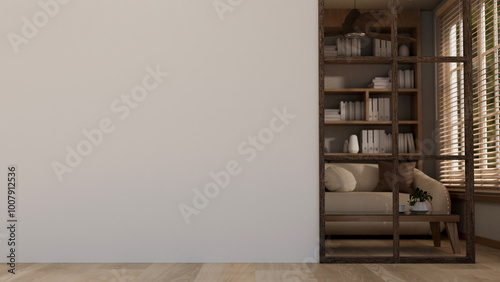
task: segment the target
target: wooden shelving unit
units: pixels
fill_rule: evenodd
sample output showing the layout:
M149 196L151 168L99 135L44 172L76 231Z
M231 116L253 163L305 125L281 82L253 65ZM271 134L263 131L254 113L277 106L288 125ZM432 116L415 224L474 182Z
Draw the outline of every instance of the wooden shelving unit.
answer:
M325 121L324 126L343 126L343 130L348 130L349 126L360 126L365 126L369 129L374 126L383 126L389 128L394 123L400 126L410 126L415 140L416 155L422 154L422 124L421 81L421 64L406 61L405 65L409 66L414 71L415 77L415 88L410 89L406 88L397 88L397 96L409 96L411 103L408 108L401 108L398 110L411 111L411 119L403 119L395 118L392 114L391 121L370 121L369 118L368 100L373 97L392 97L392 89L354 88L328 88L324 89L324 98L325 100L332 96L344 97L348 100L353 97L358 97L365 105L365 120L357 120ZM393 57L367 56L340 56L338 57L324 57L324 64L335 65L339 65L351 64L356 66L359 65L360 71L363 71L363 66L369 64L393 64ZM405 13L409 20L406 20L402 29L413 37L417 39L417 43L410 44L413 58L420 58L421 52L419 41L420 37L420 16L419 11L413 10L406 10ZM330 23L331 25L340 24L344 17L345 10L326 10L325 16L332 15L340 16L338 19L325 18L325 23ZM352 154L346 161L358 158L361 160L367 160L364 154ZM339 26L324 26L330 30L339 28ZM371 154L370 160L377 161L376 155ZM422 169L423 161L418 161L417 167ZM352 134L360 134L353 130ZM339 157L336 161L343 161ZM395 99L391 99L392 105ZM407 57L397 57L398 59Z
M373 125L391 125L393 121L374 121L358 120L360 121L354 120L356 121L325 121L325 125L364 125L368 126ZM418 125L419 123L418 121L414 120L402 120L397 122L400 125Z
M383 89L363 88L338 88L334 89L325 89L325 94L328 95L342 94L349 93L371 93L382 94L386 94L390 95L392 93L392 89ZM406 88L402 89L398 89L398 93L401 94L416 94L420 91L417 89L409 89Z
M330 263L471 263L475 262L474 239L474 205L473 201L474 191L473 181L474 163L473 149L472 106L472 63L471 24L472 20L471 5L471 0L463 0L458 3L462 5L464 44L464 55L460 57L425 57L421 55L420 44L420 12L416 10L398 10L398 1L392 0L389 7L390 19L386 26L377 25L378 31L382 33L390 34L392 45L390 56L380 57L371 56L331 57L323 57L325 34L342 30L342 24L350 9L324 10L324 0L319 0L319 35L320 57L319 66L320 72L319 85L319 115L320 123L319 127L320 181L319 191L320 195L320 261ZM437 161L446 159L463 160L466 165L466 189L465 198L467 214L463 219L466 224L467 234L466 257L400 257L399 225L400 221L398 208L399 202L399 189L393 189L393 257L388 257L355 256L349 257L326 256L325 239L325 188L324 169L325 161L352 162L370 161L375 162L385 160L397 164L401 161L419 161L420 168L423 160L432 160ZM422 100L421 95L422 83L421 63L451 63L460 62L464 64L464 114L466 133L465 143L466 151L466 156L426 155L422 154ZM370 66L374 64L383 64L391 66L393 82L397 77L398 67L402 65L408 66L415 71L415 89L398 89L397 85L389 89L371 89L360 87L343 89L325 89L324 83L326 66L337 65L359 65L362 72L364 66ZM359 130L360 126L390 128L393 138L391 154L349 154L337 152L325 153L325 131L335 126L335 130L349 130L350 126L358 128L353 130ZM324 121L325 100L333 98L351 100L355 97L364 101L368 100L371 95L386 95L391 97L391 121L370 121L366 120L346 121ZM415 137L417 154L403 154L398 151L398 136L401 126L410 127ZM410 45L411 54L407 57L398 57L397 40L397 34L408 34L418 41ZM404 96L410 96L411 106L404 108L398 104L399 98ZM412 119L408 120L400 120L398 115L401 110L411 112ZM396 165L392 172L398 175ZM369 10L358 9L361 14ZM367 107L365 102L365 118L367 111Z

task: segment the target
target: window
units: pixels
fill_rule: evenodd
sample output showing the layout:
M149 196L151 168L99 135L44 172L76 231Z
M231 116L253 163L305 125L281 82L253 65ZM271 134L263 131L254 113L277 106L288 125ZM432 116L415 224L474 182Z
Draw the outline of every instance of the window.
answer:
M499 62L500 52L500 40L499 36L500 22L500 0L479 0L472 3L473 83L473 103L474 115L473 119L474 133L474 169L476 191L495 192L500 192L500 101L499 97L500 83ZM439 78L438 87L440 114L439 118L440 132L440 150L443 155L465 155L463 80L463 63L443 63L438 67ZM458 3L439 17L439 33L441 40L439 51L439 56L462 56L463 36L462 32L461 5ZM465 163L458 160L442 161L440 168L441 180L451 191L463 190L465 179L464 169Z

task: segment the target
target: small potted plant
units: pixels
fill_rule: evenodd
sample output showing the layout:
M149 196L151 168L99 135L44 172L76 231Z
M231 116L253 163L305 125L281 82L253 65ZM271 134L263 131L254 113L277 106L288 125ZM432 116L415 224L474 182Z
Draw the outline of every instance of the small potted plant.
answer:
M425 213L429 211L429 209L426 203L426 201L432 201L432 197L427 191L421 190L421 189L417 187L413 193L409 195L409 202L410 208L409 208L411 212L421 213Z

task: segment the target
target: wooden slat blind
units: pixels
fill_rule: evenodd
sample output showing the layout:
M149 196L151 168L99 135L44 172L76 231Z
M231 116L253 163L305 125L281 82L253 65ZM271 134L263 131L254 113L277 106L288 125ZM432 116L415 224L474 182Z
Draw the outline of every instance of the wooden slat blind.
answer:
M489 191L493 190L500 191L500 99L499 95L500 85L500 38L499 34L500 0L475 0L472 5L472 24L473 66L474 148L475 187ZM440 113L439 117L441 154L446 155L465 155L464 118L463 75L463 63L443 63L438 66L438 88ZM439 31L440 35L439 56L463 56L463 42L461 0L439 17ZM441 161L440 169L441 181L448 187L454 190L464 187L465 179L464 169L465 163L459 160Z

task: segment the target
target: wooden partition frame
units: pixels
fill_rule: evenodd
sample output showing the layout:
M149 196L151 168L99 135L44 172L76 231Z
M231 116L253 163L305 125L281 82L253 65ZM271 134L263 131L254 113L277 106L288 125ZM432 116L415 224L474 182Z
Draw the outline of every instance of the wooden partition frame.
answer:
M472 27L471 0L462 0L464 53L462 57L428 57L420 56L398 57L397 31L397 0L391 0L391 12L392 16L391 23L391 57L389 62L382 63L392 63L392 81L397 81L398 63L444 63L459 62L464 64L464 102L465 134L465 155L461 156L439 155L430 155L404 156L399 154L397 136L399 132L398 121L398 91L397 84L393 83L391 96L392 118L392 152L392 156L372 157L354 155L347 157L340 156L334 160L342 161L351 160L357 161L368 160L393 160L393 174L398 175L398 162L406 160L465 160L465 168L466 236L466 257L447 256L443 257L400 257L399 232L399 188L396 182L393 186L393 257L327 257L325 246L325 192L324 169L325 162L324 141L324 100L325 96L324 81L324 66L325 62L324 53L324 0L318 0L319 38L319 116L319 187L319 225L320 263L475 263L474 178L473 110L472 81ZM349 58L349 60L356 60L356 58Z

